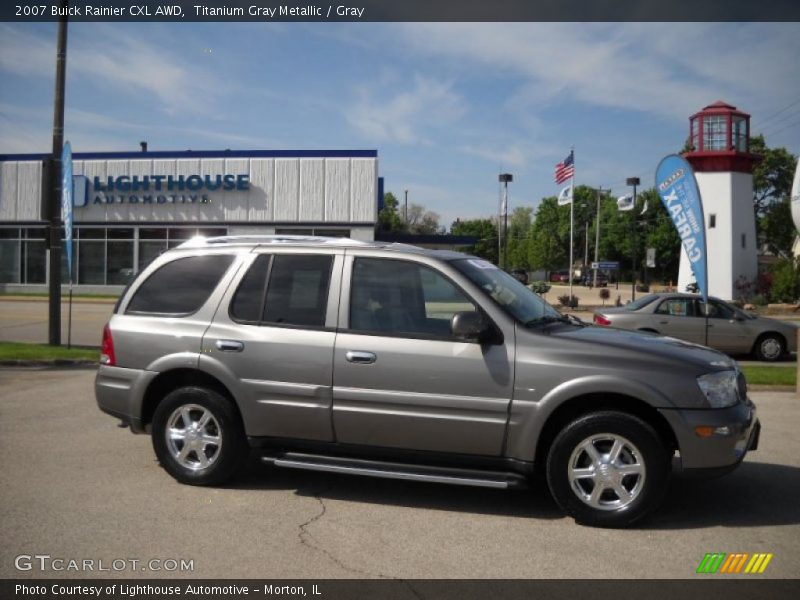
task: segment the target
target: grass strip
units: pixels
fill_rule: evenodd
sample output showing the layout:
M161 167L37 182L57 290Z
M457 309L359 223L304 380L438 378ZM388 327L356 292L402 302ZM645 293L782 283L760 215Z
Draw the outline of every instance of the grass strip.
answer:
M776 367L748 366L742 366L741 369L750 385L767 385L790 386L796 386L796 380L797 370L796 366Z
M96 349L74 348L69 349L65 346L52 346L41 344L10 342L0 342L0 361L40 361L45 362L61 360L81 360L98 361L100 352Z

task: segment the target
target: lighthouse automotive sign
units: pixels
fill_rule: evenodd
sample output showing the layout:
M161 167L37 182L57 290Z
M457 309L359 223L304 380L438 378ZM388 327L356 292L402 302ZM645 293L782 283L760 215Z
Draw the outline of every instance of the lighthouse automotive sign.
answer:
M687 255L704 302L707 302L708 290L707 252L702 201L694 173L690 165L683 157L676 155L669 155L659 163L656 173L656 186L660 197L675 226Z

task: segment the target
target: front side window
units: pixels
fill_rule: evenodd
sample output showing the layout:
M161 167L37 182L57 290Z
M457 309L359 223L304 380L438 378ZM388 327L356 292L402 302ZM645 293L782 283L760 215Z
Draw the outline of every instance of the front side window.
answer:
M263 254L255 260L237 288L231 303L230 314L234 320L257 325L272 324L305 327L321 327L325 325L332 260L332 256L292 255L269 255Z
M358 258L354 260L350 305L350 329L357 331L442 338L451 338L451 321L454 313L477 310L475 306L465 294L439 272L420 264L406 261L386 259Z
M709 300L708 307L706 309L706 304L701 301L703 300L697 300L698 314L702 316L707 316L713 319L733 319L736 313L736 309L716 300Z
M234 255L202 255L176 259L164 265L154 272L145 282L140 285L127 307L126 314L187 315L196 312L206 302L233 261Z

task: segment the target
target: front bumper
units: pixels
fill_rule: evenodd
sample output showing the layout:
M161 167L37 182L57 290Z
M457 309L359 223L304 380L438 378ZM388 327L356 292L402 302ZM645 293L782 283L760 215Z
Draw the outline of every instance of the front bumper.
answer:
M741 463L748 451L756 450L759 440L761 427L756 414L756 408L749 399L730 408L693 410L685 409L661 409L661 413L667 420L676 436L680 454L680 466L682 470L699 474L721 474L734 469ZM702 437L696 433L696 427L712 427L715 433L707 437Z

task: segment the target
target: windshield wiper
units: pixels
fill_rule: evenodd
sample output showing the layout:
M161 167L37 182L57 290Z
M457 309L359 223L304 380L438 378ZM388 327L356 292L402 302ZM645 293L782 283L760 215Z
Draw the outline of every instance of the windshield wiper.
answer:
M561 322L575 325L583 327L588 325L587 323L572 314L568 314L564 315L547 315L532 319L524 323L524 327L531 327L545 325L557 322Z
M562 315L545 315L540 317L529 320L524 323L524 327L531 327L535 326L544 325L556 322L560 322L571 323L569 317Z

